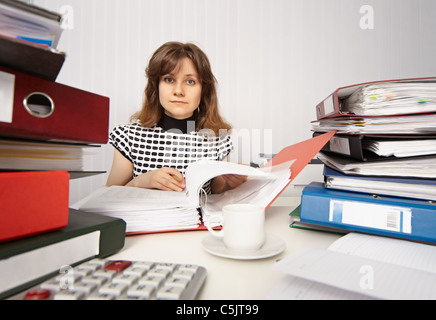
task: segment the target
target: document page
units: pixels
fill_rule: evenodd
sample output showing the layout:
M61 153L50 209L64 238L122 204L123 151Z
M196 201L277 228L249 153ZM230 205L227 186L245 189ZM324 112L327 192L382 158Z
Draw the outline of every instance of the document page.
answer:
M290 299L299 298L306 299L360 299L364 297L379 299L436 299L436 247L424 244L389 238L351 233L335 242L328 250L311 248L306 248L292 254L275 265L274 269L287 275L284 279L270 294L270 298L277 297L278 292Z
M410 299L436 299L436 274L396 265L322 249L313 248L311 249L304 249L286 258L276 265L276 269L290 275L360 294L380 299L391 299L395 300Z
M429 272L436 273L436 246L410 241L384 237L355 233L351 233L334 242L329 248L330 250L350 255L354 255L364 258L372 259L383 262Z
M121 186L111 186L109 187L101 187L89 196L74 204L74 208L81 210L92 212L97 212L126 211L164 209L180 207L192 207L184 192L168 191Z

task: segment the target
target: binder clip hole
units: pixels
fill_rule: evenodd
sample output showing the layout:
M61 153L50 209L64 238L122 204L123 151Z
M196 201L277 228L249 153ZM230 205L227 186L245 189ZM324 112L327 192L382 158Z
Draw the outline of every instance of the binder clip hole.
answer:
M34 92L28 95L27 95L23 102L25 109L33 116L40 118L46 118L52 115L54 111L54 102L47 94L39 92Z

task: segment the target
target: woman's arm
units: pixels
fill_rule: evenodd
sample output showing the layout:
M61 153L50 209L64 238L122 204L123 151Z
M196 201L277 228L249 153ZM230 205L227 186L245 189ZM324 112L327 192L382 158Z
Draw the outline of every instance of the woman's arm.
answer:
M141 174L135 178L133 178L133 164L118 151L115 148L112 167L106 184L107 186L116 185L121 185L153 189L181 191L185 188L185 181L183 175L176 169L165 167Z
M112 167L108 177L106 185L108 186L115 185L119 185L123 186L127 184L132 180L133 176L133 164L116 149L114 151Z

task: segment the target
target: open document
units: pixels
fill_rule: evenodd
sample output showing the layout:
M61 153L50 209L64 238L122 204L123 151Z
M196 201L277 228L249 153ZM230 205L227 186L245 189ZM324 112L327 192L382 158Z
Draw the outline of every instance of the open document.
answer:
M75 209L103 214L124 219L127 224L127 233L137 233L158 232L174 230L183 230L204 229L204 224L208 224L208 215L220 213L223 206L232 203L255 203L267 208L316 155L331 138L335 132L330 132L284 148L269 162L261 168L254 168L249 166L226 162L203 160L189 164L185 172L186 187L185 192L178 192L154 190L119 186L103 187L71 206ZM247 176L248 180L240 186L221 195L208 195L202 190L205 183L213 178L225 174L234 174Z

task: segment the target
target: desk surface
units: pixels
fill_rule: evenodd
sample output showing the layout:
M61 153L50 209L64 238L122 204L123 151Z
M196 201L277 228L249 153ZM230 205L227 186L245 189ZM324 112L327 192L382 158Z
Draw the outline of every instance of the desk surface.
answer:
M311 247L326 248L341 236L340 235L289 228L290 221L289 213L299 204L300 198L280 198L266 211L266 232L279 237L285 242L286 248L280 255L262 260L235 260L218 257L206 252L203 248L201 243L204 237L210 234L206 231L197 231L155 234L134 236L127 237L124 248L119 252L111 257L115 259L144 260L167 262L196 264L204 266L208 271L206 281L198 299L213 300L230 299L263 300L269 292L285 275L276 271L271 268L276 261L303 247Z

